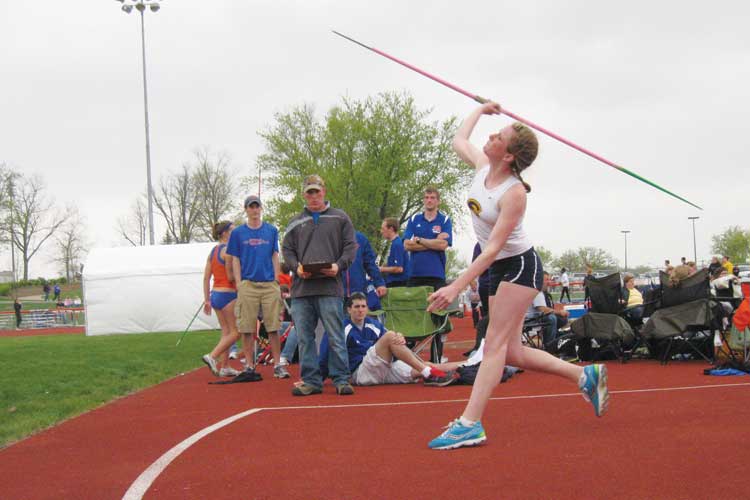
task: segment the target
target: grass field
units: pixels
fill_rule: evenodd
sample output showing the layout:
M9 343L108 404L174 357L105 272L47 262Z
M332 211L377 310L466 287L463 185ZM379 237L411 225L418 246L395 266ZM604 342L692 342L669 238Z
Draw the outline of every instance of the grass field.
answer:
M3 368L0 372L0 448L13 442L115 399L156 384L202 365L201 355L210 351L218 339L218 331L189 332L178 348L175 344L181 333L138 334L89 337L74 335L0 338L0 350L3 356Z

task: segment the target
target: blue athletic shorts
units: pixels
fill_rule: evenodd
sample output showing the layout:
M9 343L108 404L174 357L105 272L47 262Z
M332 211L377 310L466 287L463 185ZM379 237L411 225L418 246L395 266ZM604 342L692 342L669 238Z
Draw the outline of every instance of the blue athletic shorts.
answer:
M237 298L237 292L229 292L211 291L210 296L210 303L212 308L217 310L221 310Z
M501 281L503 281L533 288L541 291L543 280L543 267L540 259L533 247L522 254L502 259L497 260L489 267L490 275L490 295L494 296Z

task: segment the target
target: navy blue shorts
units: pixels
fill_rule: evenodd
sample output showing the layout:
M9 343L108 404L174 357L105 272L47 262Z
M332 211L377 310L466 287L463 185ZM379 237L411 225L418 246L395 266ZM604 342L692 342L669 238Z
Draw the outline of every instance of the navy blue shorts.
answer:
M533 247L522 254L497 260L489 267L490 279L489 295L494 296L500 283L504 281L507 282L529 287L541 291L543 282L543 266L540 259Z
M227 305L237 298L237 293L235 292L211 291L210 296L210 303L212 308L216 310L220 310L224 309Z

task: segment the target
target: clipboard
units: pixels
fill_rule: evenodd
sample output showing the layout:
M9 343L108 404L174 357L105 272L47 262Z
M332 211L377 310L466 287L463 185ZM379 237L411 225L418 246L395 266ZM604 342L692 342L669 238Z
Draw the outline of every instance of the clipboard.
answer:
M328 269L332 268L332 263L328 262L320 262L316 263L311 263L303 264L302 269L303 267L303 272L308 272L314 275L321 274L321 269Z

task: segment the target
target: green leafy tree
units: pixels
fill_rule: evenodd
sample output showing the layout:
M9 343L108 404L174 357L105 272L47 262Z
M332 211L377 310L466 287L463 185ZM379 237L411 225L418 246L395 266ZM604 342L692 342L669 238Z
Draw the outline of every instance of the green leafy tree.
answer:
M570 271L583 272L589 266L595 269L608 269L617 267L616 261L609 253L602 249L591 247L580 247L575 250L567 250L556 259L554 261L555 267L560 268L564 267Z
M651 271L651 267L644 265L638 265L640 266L633 267L628 270L635 275L644 274Z
M382 252L384 244L379 234L382 219L388 216L396 217L401 224L422 208L423 190L428 185L435 185L441 193L441 210L451 215L459 212L462 204L460 195L469 182L471 170L458 159L451 149L451 141L458 123L454 117L442 122L428 122L430 111L417 109L412 97L405 94L384 93L361 101L345 99L340 105L333 107L320 122L311 106L301 106L275 116L275 124L260 133L265 142L265 151L257 160L266 184L275 196L266 203L265 217L283 230L288 221L299 212L304 203L301 194L302 182L305 176L314 173L321 175L326 182L327 198L332 205L347 211L357 229L366 235L377 250Z
M728 255L733 263L742 263L750 261L750 231L744 230L739 226L731 226L722 233L712 236L712 251L719 255Z
M446 280L453 280L457 278L462 271L466 269L467 265L465 260L459 257L457 250L449 247L446 251Z
M554 257L552 251L542 246L534 246L535 250L539 256L545 269L546 269L552 266L554 262Z

